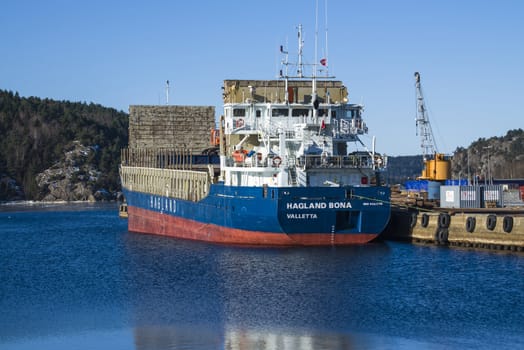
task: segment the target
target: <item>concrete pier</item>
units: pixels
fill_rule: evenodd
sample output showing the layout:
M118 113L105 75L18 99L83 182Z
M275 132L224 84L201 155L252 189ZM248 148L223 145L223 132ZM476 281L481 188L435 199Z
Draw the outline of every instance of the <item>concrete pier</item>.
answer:
M521 210L485 213L486 212L476 213L472 212L466 213L427 211L429 212L403 209L393 209L390 223L383 234L383 239L402 240L432 244L489 249L519 251L524 252L524 212Z
M451 217L451 223L449 229L448 241L450 245L458 246L477 247L496 249L506 249L517 250L513 248L519 248L520 252L524 250L524 216L485 214L456 214Z

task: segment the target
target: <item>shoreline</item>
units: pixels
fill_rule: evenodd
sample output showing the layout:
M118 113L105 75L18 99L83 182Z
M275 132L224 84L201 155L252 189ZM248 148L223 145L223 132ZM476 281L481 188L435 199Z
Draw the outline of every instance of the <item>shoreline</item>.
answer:
M0 201L0 206L21 205L29 205L52 204L79 204L83 203L86 204L93 203L91 204L102 203L114 203L119 202L118 200L114 200L92 201L87 200L71 201L66 201L62 200L58 201L45 201L25 200L15 200L11 201Z
M118 211L118 201L115 200L109 201L37 201L14 201L0 202L0 212L29 211L38 211L69 210L69 211L91 209L107 207L114 207L116 214Z

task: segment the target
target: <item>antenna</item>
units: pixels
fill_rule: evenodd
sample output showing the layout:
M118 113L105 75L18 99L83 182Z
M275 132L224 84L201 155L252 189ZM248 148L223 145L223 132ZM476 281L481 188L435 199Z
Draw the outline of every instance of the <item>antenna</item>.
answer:
M285 59L281 62L285 67L285 74L281 69L279 73L279 75L281 78L285 76L286 78L288 75L288 64L289 66L288 57L288 51L284 50L284 46L282 45L280 45L280 53L284 54L285 55Z
M285 81L285 102L287 103L289 102L288 83L288 64L289 66L288 57L288 51L284 50L284 49L282 45L280 45L280 52L285 55L285 60L283 63L285 66L285 77L284 75ZM281 69L280 71L280 78L284 77L283 76L283 73Z
M335 78L334 76L330 76L329 73L326 54L318 63L318 20L316 24L315 43L315 58L313 63L304 63L303 57L304 45L303 25L301 24L297 25L298 45L298 57L297 62L288 62L289 54L285 46L281 45L279 46L280 54L284 55L284 57L281 61L281 67L278 73L278 78L284 78L287 82L288 78L302 79L303 78L312 78L312 89L313 93L312 97L315 97L316 87L316 78L325 71L319 68L319 64L326 68L325 72L326 72L325 78ZM288 75L289 66L296 67L296 76L291 76ZM318 0L317 1L317 13L318 11ZM326 38L327 36L327 28L326 30ZM327 50L327 42L326 44L326 52ZM311 73L309 70L311 65ZM286 92L287 90L287 84L286 86Z
M327 5L329 0L325 0L325 58L321 61L326 68L326 77L329 76L329 70L328 61L329 63L328 56L328 9Z
M316 0L315 17L315 39L314 58L312 80L312 97L311 99L313 107L313 119L316 123L318 114L319 101L317 97L316 74L317 76L317 62L318 58L317 54L318 48L318 0ZM324 119L322 119L322 123L324 123ZM321 127L319 130L320 135L320 131Z
M299 24L298 29L298 62L297 73L298 77L303 78L303 65L302 61L303 51L303 45L304 43L302 37L302 26L303 25Z
M169 80L167 80L166 83L166 105L169 105Z
M314 49L315 53L313 69L313 77L316 77L317 64L318 56L318 31L318 0L316 0L315 19L315 47Z

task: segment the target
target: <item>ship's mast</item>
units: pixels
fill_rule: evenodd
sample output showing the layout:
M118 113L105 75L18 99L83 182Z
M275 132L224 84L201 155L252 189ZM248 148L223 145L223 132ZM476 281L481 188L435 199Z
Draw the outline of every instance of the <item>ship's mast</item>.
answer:
M283 46L281 44L280 48L280 52L285 55L285 59L282 63L285 67L285 75L283 75L283 73L281 69L280 72L280 78L282 78L284 76L285 80L285 102L287 103L289 102L288 87L288 68L289 64L288 59L288 51L284 50Z
M302 31L302 24L297 25L298 49L298 57L297 62L292 65L296 65L297 76L290 78L296 78L301 79L306 78L310 78L312 82L312 88L311 99L313 106L313 116L314 120L317 120L318 111L317 85L318 53L318 0L316 1L315 21L315 43L314 54L315 56L313 64L304 64L303 59L303 53L304 43ZM285 102L289 103L288 88L288 81L290 77L288 74L288 66L292 64L288 60L288 51L284 50L284 48L281 44L280 48L280 52L286 56L282 63L285 67L285 72L281 69L279 78L284 78L285 84ZM326 15L326 56L322 59L321 64L326 67L326 74L325 78L334 78L333 76L329 76L327 65L327 13ZM312 71L310 76L305 75L304 70L305 65L312 65ZM326 1L326 13L327 11L327 0ZM329 104L329 96L327 100Z
M167 80L166 83L166 105L169 105L169 80Z
M298 26L298 58L297 71L297 75L299 78L303 78L303 64L302 60L303 56L303 48L304 42L302 38L302 26L300 23Z
M328 59L328 20L327 11L328 13L327 4L328 0L325 0L325 54L323 60L324 63L320 63L325 66L326 72L326 77L330 76L329 75L329 69L327 63L329 62Z
M302 32L302 24L299 24L297 28L298 32L298 60L296 64L297 74L295 78L304 78L304 73L303 52L304 42ZM288 67L290 64L288 60L288 52L281 44L280 48L280 52L285 55L285 59L281 63L285 66L285 73L280 69L280 77L283 77L285 82L285 102L287 103L289 102L288 89L288 82L289 78L288 71Z
M433 134L427 111L425 104L420 81L420 76L419 72L415 72L414 76L415 76L416 85L417 103L417 112L416 119L417 135L419 135L421 139L421 145L424 162L428 159L428 156L432 156L437 152L437 148L433 136Z

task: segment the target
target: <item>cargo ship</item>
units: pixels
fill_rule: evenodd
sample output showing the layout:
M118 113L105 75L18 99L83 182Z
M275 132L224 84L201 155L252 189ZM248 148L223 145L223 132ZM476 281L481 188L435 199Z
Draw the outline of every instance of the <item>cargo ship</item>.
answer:
M325 58L310 66L302 65L302 33L299 25L299 63L289 63L286 52L281 46L281 53L286 57L282 62L283 68L276 80L225 80L223 87L223 114L215 127L202 131L209 119L199 117L199 109L180 106L150 107L130 106L130 147L122 150L121 181L127 204L129 231L226 244L276 246L364 244L376 238L384 229L390 217L390 190L380 182L387 165L387 157L375 152L374 140L371 151L360 138L369 132L362 115L363 105L349 103L346 85L327 74L327 63ZM210 147L199 149L194 145L204 139L209 140ZM165 145L166 140L174 132L182 133L172 140L173 145ZM160 114L170 111L172 115L165 116L166 125L162 126ZM148 128L147 136L138 136ZM297 73L288 74L295 67ZM165 131L173 126L172 133Z

